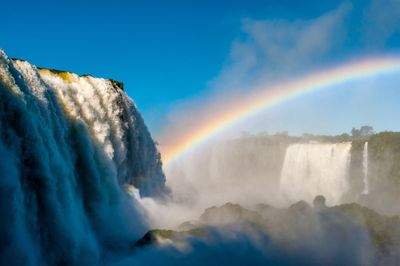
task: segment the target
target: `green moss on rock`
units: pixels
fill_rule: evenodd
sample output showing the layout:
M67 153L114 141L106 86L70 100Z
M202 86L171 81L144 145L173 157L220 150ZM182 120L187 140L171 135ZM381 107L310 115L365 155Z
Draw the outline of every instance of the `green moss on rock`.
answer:
M165 241L169 240L175 242L183 241L187 238L192 237L205 238L208 236L206 230L201 228L197 228L185 231L180 231L161 229L156 229L148 231L144 236L135 243L134 247L144 247L150 245L157 245Z

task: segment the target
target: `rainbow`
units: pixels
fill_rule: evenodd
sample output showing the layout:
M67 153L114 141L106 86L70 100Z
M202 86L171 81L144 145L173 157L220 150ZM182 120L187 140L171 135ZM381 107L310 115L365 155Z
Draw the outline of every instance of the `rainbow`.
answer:
M383 58L369 58L355 61L332 68L307 75L301 78L280 84L258 89L246 100L239 101L217 114L206 122L182 138L179 142L172 146L162 150L163 165L167 165L188 151L214 136L222 130L259 112L296 97L302 95L334 87L345 83L397 72L400 71L400 58L392 57L385 57Z

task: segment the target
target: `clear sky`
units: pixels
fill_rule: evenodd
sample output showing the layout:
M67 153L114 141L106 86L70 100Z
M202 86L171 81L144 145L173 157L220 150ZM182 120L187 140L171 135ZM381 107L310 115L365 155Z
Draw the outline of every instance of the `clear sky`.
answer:
M106 1L38 1L5 1L1 2L0 45L10 57L25 59L38 66L67 70L81 74L89 73L95 76L116 79L124 82L126 92L135 100L155 136L173 113L182 112L179 106L198 105L201 98L208 97L217 91L225 93L232 87L243 89L249 84L275 79L308 70L312 70L326 64L332 64L357 57L398 53L400 45L400 0L322 1L318 0L246 1L227 0L223 1L124 1L120 0ZM400 97L400 93L394 91L394 97ZM289 110L282 111L283 117ZM335 106L335 99L330 104Z

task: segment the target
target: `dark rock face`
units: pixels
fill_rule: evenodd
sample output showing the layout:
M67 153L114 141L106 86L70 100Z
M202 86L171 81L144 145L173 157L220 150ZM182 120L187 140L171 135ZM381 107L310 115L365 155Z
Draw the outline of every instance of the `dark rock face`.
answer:
M325 198L321 195L316 196L313 202L314 208L318 210L322 210L326 208L326 202Z

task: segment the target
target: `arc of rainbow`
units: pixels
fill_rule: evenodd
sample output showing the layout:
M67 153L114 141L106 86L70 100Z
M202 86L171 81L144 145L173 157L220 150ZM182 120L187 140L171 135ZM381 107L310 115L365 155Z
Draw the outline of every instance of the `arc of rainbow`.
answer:
M272 107L283 102L301 95L333 87L345 83L400 71L400 58L389 57L387 58L371 58L345 64L335 68L317 72L295 80L281 84L256 90L257 92L253 94L250 100L238 103L234 106L212 118L205 124L196 129L196 131L189 134L177 144L162 152L164 165L167 165L191 149L212 137L224 129L236 123L261 111Z

